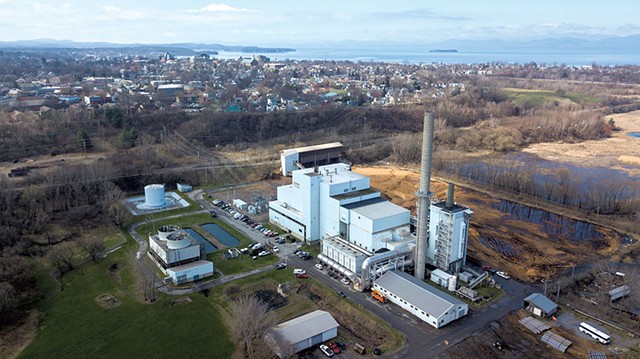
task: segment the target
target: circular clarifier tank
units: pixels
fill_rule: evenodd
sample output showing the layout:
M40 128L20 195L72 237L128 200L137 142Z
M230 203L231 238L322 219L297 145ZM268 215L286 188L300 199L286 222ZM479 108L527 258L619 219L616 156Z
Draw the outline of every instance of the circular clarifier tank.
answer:
M165 189L163 184L153 184L145 186L145 206L151 208L158 208L166 206L165 193Z

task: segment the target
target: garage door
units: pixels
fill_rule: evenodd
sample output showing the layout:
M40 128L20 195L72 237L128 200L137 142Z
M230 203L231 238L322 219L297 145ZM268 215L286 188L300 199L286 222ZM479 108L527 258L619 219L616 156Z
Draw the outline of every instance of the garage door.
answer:
M311 346L314 346L319 344L322 343L322 333L311 338Z

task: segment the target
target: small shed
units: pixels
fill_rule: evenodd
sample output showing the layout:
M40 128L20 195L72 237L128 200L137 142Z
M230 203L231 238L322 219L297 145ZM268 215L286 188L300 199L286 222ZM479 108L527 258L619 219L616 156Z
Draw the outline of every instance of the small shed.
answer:
M443 287L448 287L449 283L450 283L451 277L456 277L439 269L436 269L430 272L430 279L433 283L434 282Z
M552 301L545 296L541 293L533 293L524 299L524 308L530 312L534 314L542 317L547 318L551 316L556 313L557 309L557 304Z
M273 351L281 358L286 358L300 351L320 344L336 337L339 325L335 319L327 311L317 310L316 311L303 315L278 325L269 329L265 335L265 340Z
M609 292L610 297L612 302L624 297L625 296L629 295L630 291L630 287L627 285L622 285L622 286L615 288L610 291Z
M241 210L247 210L247 206L248 206L246 202L240 199L233 199L233 205L237 208Z
M177 187L178 191L185 193L187 192L191 192L193 189L191 185L185 184L177 183Z

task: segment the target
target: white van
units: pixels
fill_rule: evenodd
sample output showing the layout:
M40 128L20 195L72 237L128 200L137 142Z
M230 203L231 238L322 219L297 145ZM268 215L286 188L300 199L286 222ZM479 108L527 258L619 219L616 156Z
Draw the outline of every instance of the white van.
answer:
M293 272L294 275L304 274L305 272L305 270L297 268L298 269L294 269Z

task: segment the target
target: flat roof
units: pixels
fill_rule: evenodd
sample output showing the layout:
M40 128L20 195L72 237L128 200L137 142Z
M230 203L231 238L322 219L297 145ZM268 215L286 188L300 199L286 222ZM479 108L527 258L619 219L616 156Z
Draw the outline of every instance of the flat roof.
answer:
M402 271L389 271L374 282L376 284L394 294L428 314L437 318L443 315L457 305L468 305L454 297L439 290Z
M431 203L433 205L449 212L454 213L466 210L469 208L453 203L455 204L451 207L447 207L446 205L446 201L442 201L442 202Z
M367 204L363 203L363 205L351 209L353 211L372 220L376 220L400 214L409 213L409 210L395 204L386 200L383 201L375 202ZM367 200L362 202L368 202Z
M213 263L209 261L203 260L199 260L197 261L188 263L183 265L172 267L166 269L167 271L176 272L187 270L195 268L202 266L209 265L213 266Z
M379 193L379 192L371 188L365 188L367 189L363 189L351 192L336 195L330 196L333 198L339 200L362 196L375 193ZM366 201L375 200L373 199L368 199L370 200L366 200ZM386 200L381 198L381 200L386 201ZM363 202L359 202L357 203L361 203ZM348 206L350 205L347 205L344 207Z
M283 323L277 325L270 330L277 333L280 339L287 343L294 344L330 330L339 327L338 322L327 311L317 310L298 317Z
M321 150L332 149L342 148L344 146L339 142L333 142L335 143L330 143L308 146L295 148L282 150L280 154L288 155L296 153L301 153Z

